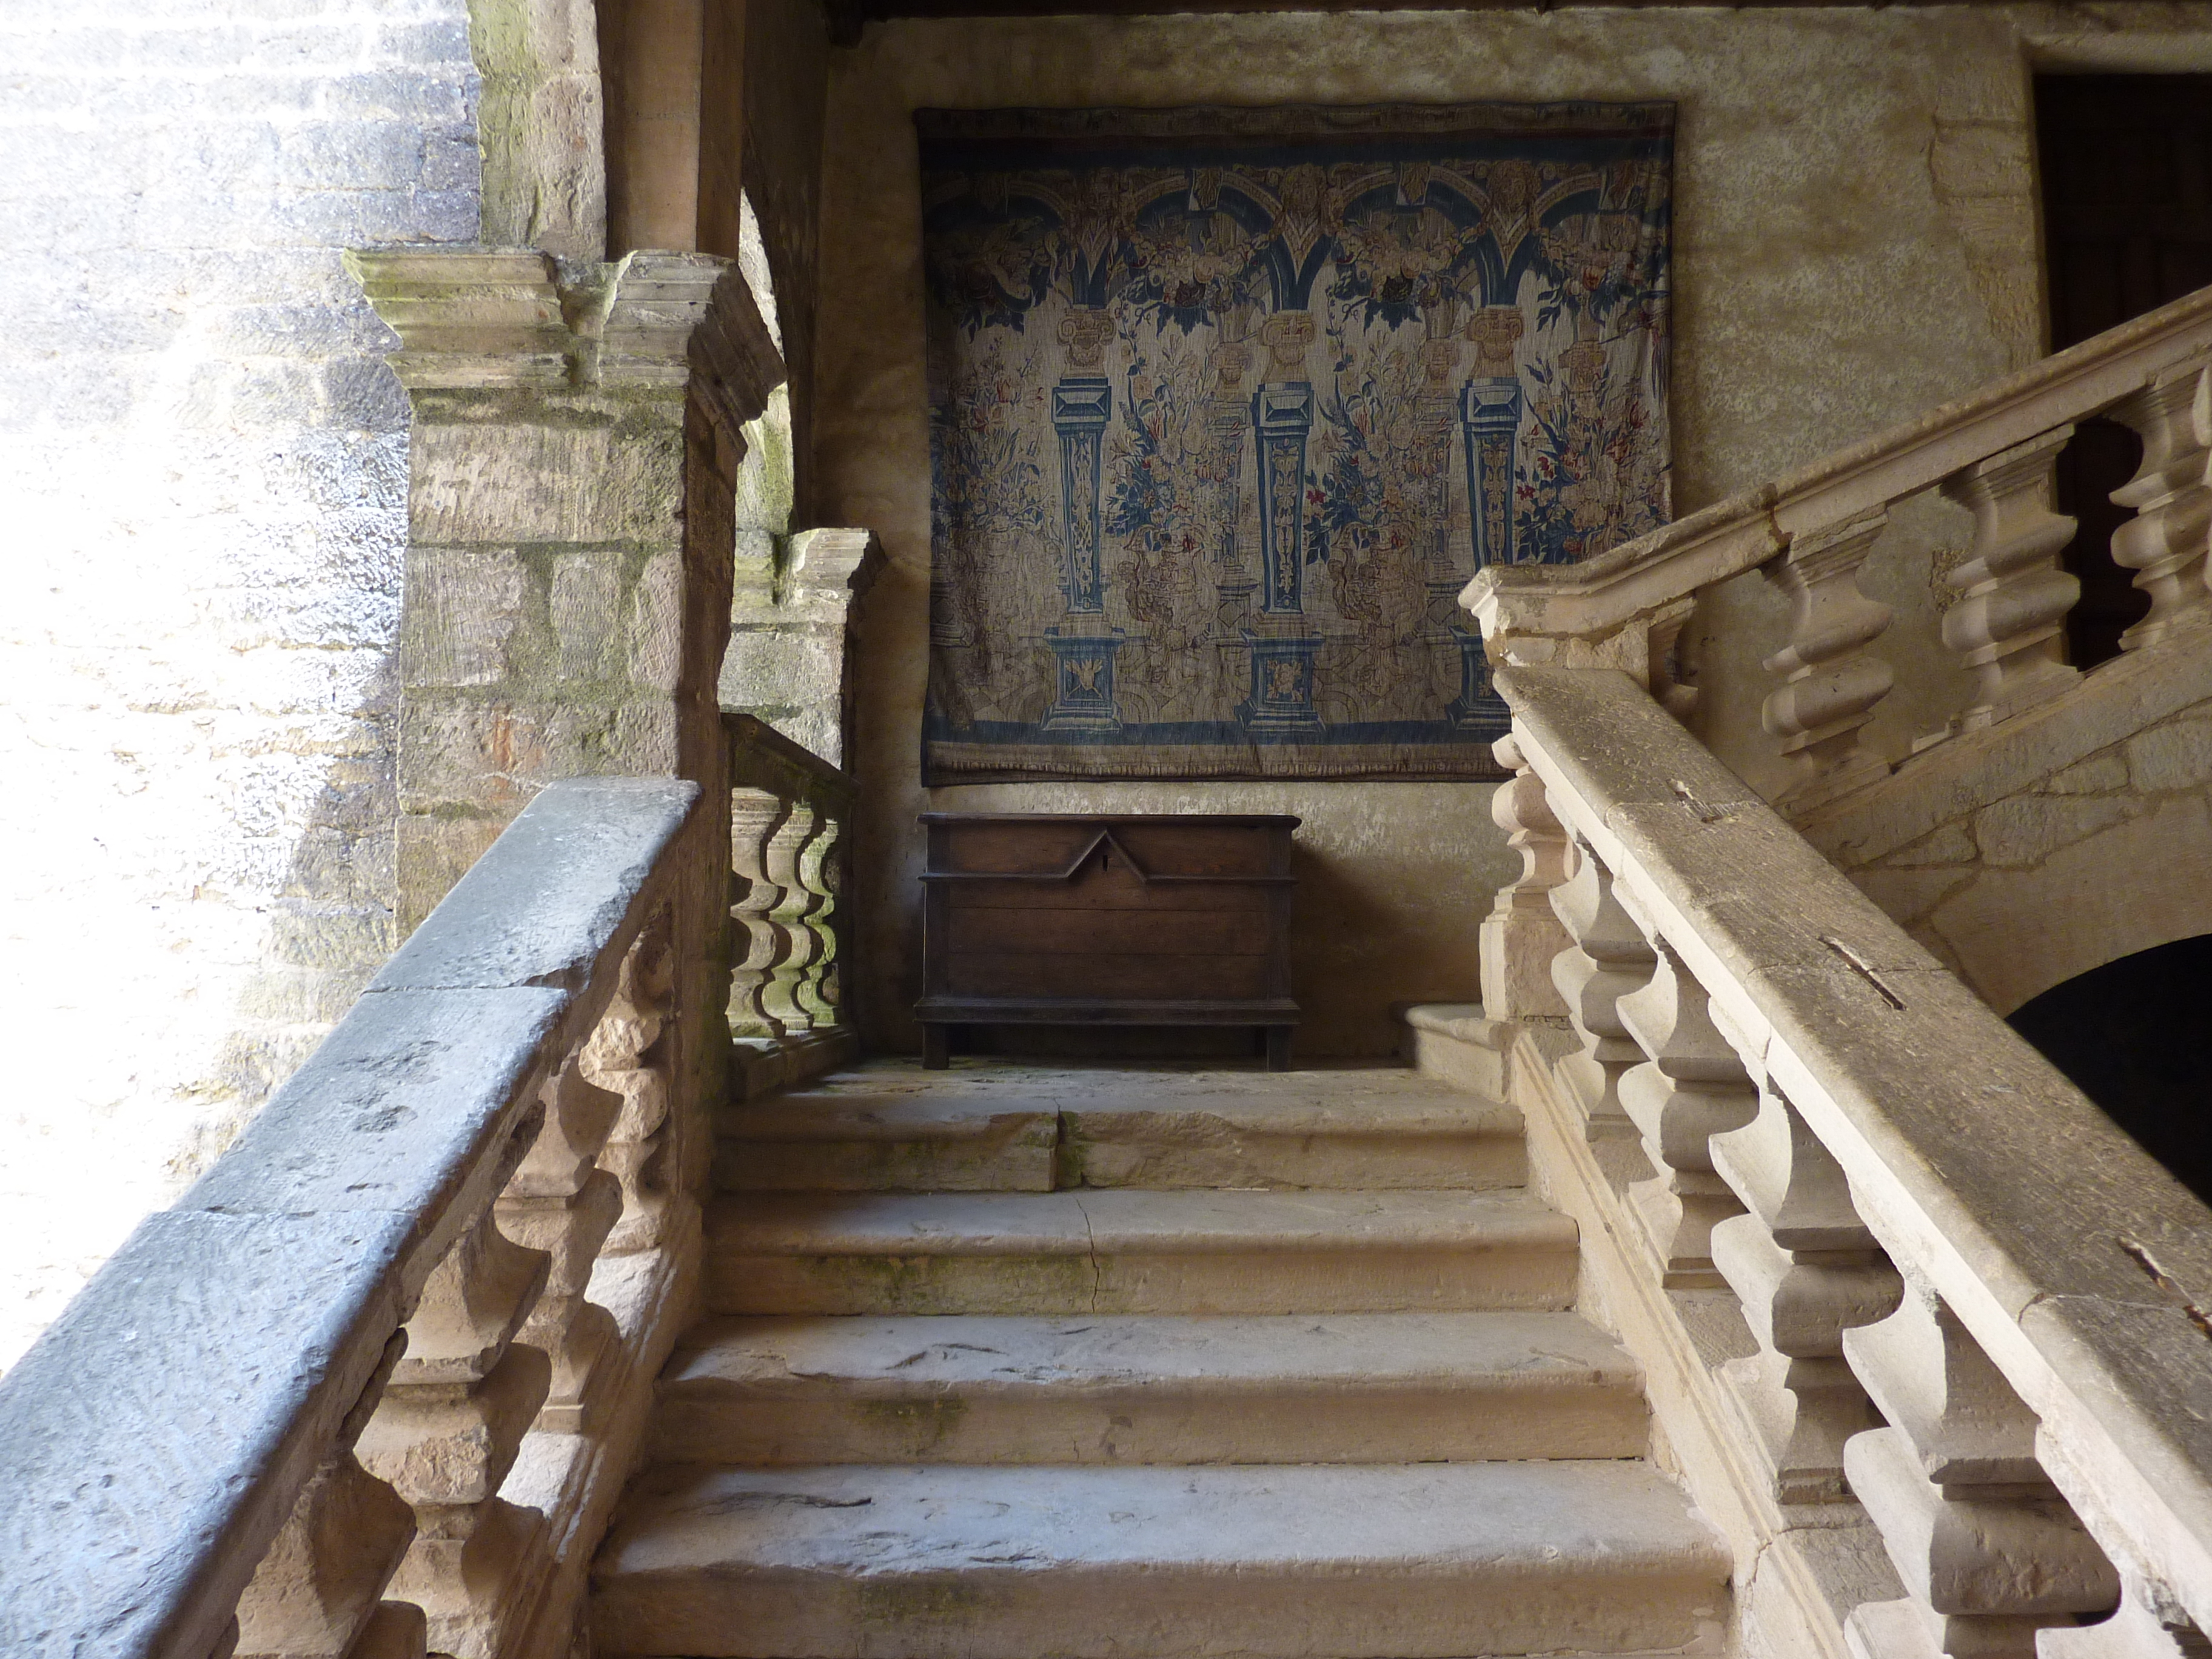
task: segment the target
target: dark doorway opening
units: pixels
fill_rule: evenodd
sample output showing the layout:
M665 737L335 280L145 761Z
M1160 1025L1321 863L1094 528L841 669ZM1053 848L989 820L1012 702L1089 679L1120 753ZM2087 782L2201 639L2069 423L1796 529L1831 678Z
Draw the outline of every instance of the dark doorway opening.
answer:
M2012 1014L2008 1022L2178 1178L2212 1203L2212 1066L2208 1066L2201 1038L2208 999L2212 999L2212 936L2200 936L2144 951L2087 972L2041 994Z
M2063 349L2212 283L2212 75L2087 75L2038 76L2034 91L2053 351ZM2081 601L2065 622L2069 662L2086 670L2119 653L2119 635L2148 611L2148 599L2110 555L2111 532L2129 515L2108 497L2131 477L2141 460L2141 441L2124 426L2100 418L2084 422L2059 459L2057 474L2057 507L2080 520L2080 529L2061 561L2083 583Z

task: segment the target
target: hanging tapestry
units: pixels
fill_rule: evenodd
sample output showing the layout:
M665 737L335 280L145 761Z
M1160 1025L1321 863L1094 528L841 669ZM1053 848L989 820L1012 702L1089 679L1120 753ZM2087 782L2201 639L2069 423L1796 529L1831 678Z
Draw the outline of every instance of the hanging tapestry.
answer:
M1489 747L1508 725L1460 589L1488 563L1576 562L1651 530L1669 518L1667 376L1672 105L1566 104L920 112L932 428L932 666L923 737L928 783L1049 778L1457 778L1498 776Z

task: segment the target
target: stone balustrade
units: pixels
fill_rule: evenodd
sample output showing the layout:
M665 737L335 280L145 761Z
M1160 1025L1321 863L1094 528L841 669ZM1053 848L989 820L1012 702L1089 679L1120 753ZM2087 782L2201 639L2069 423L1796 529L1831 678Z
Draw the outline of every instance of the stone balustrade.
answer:
M1620 672L1520 666L1496 676L1515 720L1500 759L1515 769L1514 823L1571 851L1529 860L1516 905L1546 881L1565 942L1528 927L1486 930L1484 950L1545 955L1569 1018L1538 1007L1492 1011L1491 1026L1538 1147L1553 1136L1553 1184L1598 1250L1595 1283L1652 1377L1655 1409L1702 1505L1744 1540L1750 1615L1786 1631L1775 1600L1795 1598L1800 1632L1774 1651L1848 1651L1859 1658L2166 1659L2207 1651L2212 1590L2212 1214ZM1641 1130L1644 1170L1608 1169L1588 1153L1589 1114L1612 1100ZM1540 963L1485 960L1485 984L1528 986ZM2009 663L1987 685L2039 670Z
M635 1460L656 1373L687 1310L699 1259L696 1178L707 1159L701 1078L710 1077L719 919L699 904L720 878L719 823L692 782L586 777L543 789L421 925L317 1052L176 1206L148 1218L0 1385L0 1529L10 1555L0 1597L0 1650L12 1655L205 1659L250 1655L477 1659L570 1653L586 1563Z
M1948 738L1990 726L2066 691L2080 676L2064 659L2063 630L2081 583L2057 564L2075 524L2053 507L2053 465L2077 422L2101 414L2136 430L2145 444L2139 472L2111 499L2135 514L2114 532L2112 555L2150 599L2150 613L2122 636L2124 652L2135 652L2212 623L2206 551L2212 535L2212 289L2203 289L1779 480L1737 495L1578 566L1490 566L1468 586L1462 601L1480 620L1493 665L1610 666L1630 673L1671 712L1687 719L1698 703L1677 658L1675 641L1701 592L1760 569L1793 603L1788 640L1764 665L1778 681L1765 703L1764 722L1795 768L1776 790L1776 805L1797 819L1890 776L1894 767ZM1948 574L1937 558L1929 571L1944 647L1974 688L1938 728L1875 747L1867 734L1896 678L1881 648L1893 613L1860 590L1860 571L1892 530L1894 508L1923 495L1941 495L1972 514L1971 538Z
M856 1036L844 1011L842 946L848 918L839 909L855 787L850 776L751 714L725 711L723 717L732 796L731 917L735 925L728 1022L736 1048L739 1097L796 1081L842 1062L856 1052Z

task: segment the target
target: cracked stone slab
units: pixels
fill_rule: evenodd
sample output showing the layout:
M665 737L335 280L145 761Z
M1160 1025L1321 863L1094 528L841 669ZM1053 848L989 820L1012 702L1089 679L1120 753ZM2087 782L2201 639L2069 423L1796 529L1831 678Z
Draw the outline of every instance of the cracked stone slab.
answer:
M1498 1462L1409 1466L1076 1468L854 1466L781 1470L668 1468L647 1477L599 1557L593 1603L595 1650L613 1655L854 1655L864 1659L1120 1659L1126 1655L1437 1659L1474 1653L1620 1652L1677 1648L1711 1634L1727 1607L1728 1553L1677 1489L1644 1465L1622 1462Z
M1288 1074L1276 1089L1169 1093L1144 1103L1117 1097L1071 1102L1062 1108L1059 1185L1098 1188L1308 1188L1374 1190L1468 1189L1517 1187L1527 1178L1520 1113L1511 1107L1402 1073L1343 1073L1344 1082Z
M1644 1451L1646 1420L1638 1366L1611 1339L1571 1313L1488 1313L1233 1317L712 1317L690 1332L662 1378L655 1432L662 1460L756 1464L851 1462L1070 1463L1351 1462L1541 1457L1637 1457Z
M1575 1224L1524 1193L1109 1191L1055 1194L762 1194L724 1198L709 1219L708 1305L722 1313L1260 1313L1565 1308L1572 1300L1577 1251Z
M768 1101L724 1109L718 1117L717 1183L726 1191L1039 1191L1076 1187L1471 1189L1521 1185L1527 1173L1517 1109L1400 1069L1373 1067L1310 1073L1091 1072L1017 1067L1011 1077L981 1072L908 1075L876 1067Z
M1051 1190L1060 1131L1057 1111L1050 1103L929 1091L863 1092L818 1086L723 1109L717 1115L716 1184L722 1191Z

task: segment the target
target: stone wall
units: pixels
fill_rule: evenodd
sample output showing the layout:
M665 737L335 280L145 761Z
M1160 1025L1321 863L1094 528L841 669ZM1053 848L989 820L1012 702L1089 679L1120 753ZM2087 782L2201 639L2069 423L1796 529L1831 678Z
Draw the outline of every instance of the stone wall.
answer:
M11 1076L0 1171L8 1248L0 1266L0 1364L7 1364L143 1212L170 1200L342 1012L393 939L392 654L406 535L407 401L379 356L391 341L339 264L349 245L466 241L478 232L477 86L464 0L330 0L299 7L219 0L9 0L0 16L0 493L9 520L0 567L1 989Z
M816 460L822 520L877 529L890 560L864 626L858 759L866 802L855 863L865 937L860 1008L876 1041L911 1046L918 971L920 810L1275 810L1302 814L1297 970L1308 1054L1383 1054L1392 1048L1391 1004L1477 994L1476 924L1513 868L1487 811L1491 786L1389 784L920 787L918 725L927 661L927 476L915 109L922 106L1588 98L1678 101L1674 416L1676 512L1686 512L1960 392L2039 354L2042 331L2031 157L2030 64L2038 58L2142 69L2189 67L2212 41L2212 9L2197 5L1704 11L1653 9L917 21L870 27L856 50L833 53L825 165ZM1786 607L1754 577L1716 593L1692 631L1706 729L1728 760L1757 782L1772 750L1757 722L1766 682L1757 660L1782 644ZM1885 716L1903 729L1945 692L1927 568L1961 529L1940 503L1904 520L1867 579L1903 613L1887 648L1921 657Z
M1804 825L1807 835L1881 907L2003 1015L2078 974L2160 945L2212 933L2212 654L2203 636L2184 634L2106 664L2051 701L1991 727L1956 737Z

